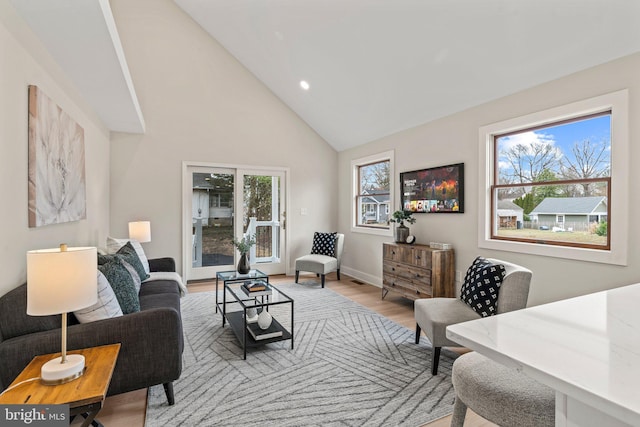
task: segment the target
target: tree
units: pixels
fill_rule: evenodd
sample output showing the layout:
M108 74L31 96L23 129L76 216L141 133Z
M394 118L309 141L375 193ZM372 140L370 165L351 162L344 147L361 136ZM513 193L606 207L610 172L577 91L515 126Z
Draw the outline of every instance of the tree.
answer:
M390 161L384 161L360 167L360 182L361 190L389 190L390 186Z
M500 152L500 160L508 163L509 168L500 168L501 175L500 178L501 183L528 183L540 181L540 176L545 170L552 171L559 169L562 154L560 150L552 144L546 142L534 141L526 144L520 143Z
M606 177L610 176L610 143L604 140L599 142L593 142L587 138L586 140L575 142L571 150L572 156L565 156L561 161L561 174L562 178L567 180ZM601 187L593 183L582 183L579 188L574 193L579 193L580 196L602 195Z
M536 205L534 204L533 195L530 193L525 194L525 195L513 200L513 203L519 206L523 209L523 213L528 215L535 207Z
M272 176L266 176L246 175L244 179L244 192L245 214L244 223L245 221L245 230L248 225L248 218L255 217L260 221L268 221L272 220L271 216L272 206Z
M556 197L560 194L560 189L555 185L543 185L541 186L534 186L531 192L533 196L533 203L534 207L538 205L541 201L548 197ZM552 171L548 169L543 169L538 175L535 181L538 182L548 182L557 180L556 174Z

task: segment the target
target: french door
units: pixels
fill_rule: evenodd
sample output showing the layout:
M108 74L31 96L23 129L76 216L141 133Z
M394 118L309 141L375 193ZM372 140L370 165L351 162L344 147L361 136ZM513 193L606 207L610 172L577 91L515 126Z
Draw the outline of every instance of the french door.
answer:
M256 169L248 167L221 167L213 165L185 163L183 169L183 268L187 280L213 279L217 271L235 270L239 255L232 244L232 238L238 239L246 235L254 237L256 241L250 252L251 267L269 274L284 274L286 269L286 241L284 215L286 203L285 190L287 174L285 169Z

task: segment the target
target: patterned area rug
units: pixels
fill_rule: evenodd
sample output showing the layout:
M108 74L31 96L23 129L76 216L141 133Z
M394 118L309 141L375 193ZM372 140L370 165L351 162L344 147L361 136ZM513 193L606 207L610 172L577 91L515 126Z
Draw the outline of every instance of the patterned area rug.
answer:
M182 300L185 346L182 377L174 383L176 404L168 407L162 386L151 387L149 393L145 427L176 426L243 426L255 424L265 426L420 426L451 413L454 397L450 375L454 354L443 351L437 376L431 375L427 340L423 337L420 345L414 345L414 332L330 290L308 285L277 285L295 301L295 348L291 351L290 340L271 344L248 351L246 362L236 337L228 325L222 328L220 313L214 313L215 292L189 294ZM284 325L288 320L287 305L272 307L270 312Z

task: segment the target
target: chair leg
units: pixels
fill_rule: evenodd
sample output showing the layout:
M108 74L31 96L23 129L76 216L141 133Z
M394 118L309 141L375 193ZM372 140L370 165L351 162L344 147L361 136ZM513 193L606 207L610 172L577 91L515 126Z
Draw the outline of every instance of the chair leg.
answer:
M467 406L463 403L457 395L454 403L453 414L451 420L450 427L463 427L466 415L467 410Z
M295 273L295 283L298 283L299 277L299 270L296 270Z
M420 340L421 331L421 327L416 323L415 341L415 344L419 344Z
M174 394L173 384L172 382L168 382L163 384L168 403L169 406L174 405L175 401Z
M441 349L441 347L434 347L432 351L432 375L437 375L439 360Z
M337 269L337 279L340 280L341 280L340 277L340 269Z
M325 276L323 273L321 276L321 287L324 288L325 284Z

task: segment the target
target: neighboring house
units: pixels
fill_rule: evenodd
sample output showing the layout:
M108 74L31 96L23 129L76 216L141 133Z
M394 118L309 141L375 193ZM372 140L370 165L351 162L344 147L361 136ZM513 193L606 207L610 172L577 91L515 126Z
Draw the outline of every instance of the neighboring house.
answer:
M195 220L199 218L202 219L202 226L208 226L211 218L212 220L224 218L230 219L232 216L232 208L228 206L229 194L222 193L212 185L211 181L206 179L203 174L193 174L192 207L192 216Z
M384 223L388 221L390 210L390 198L388 190L366 190L362 193L368 197L362 197L362 210L364 218L363 223L368 224Z
M575 230L575 231L588 229L588 224L602 222L607 220L607 198L602 196L592 197L558 198L552 197L546 198L531 211L530 216L532 221L542 225L554 227L559 227L568 231Z
M497 208L498 224L499 228L517 228L522 227L523 221L523 209L519 206L509 200L499 200Z

